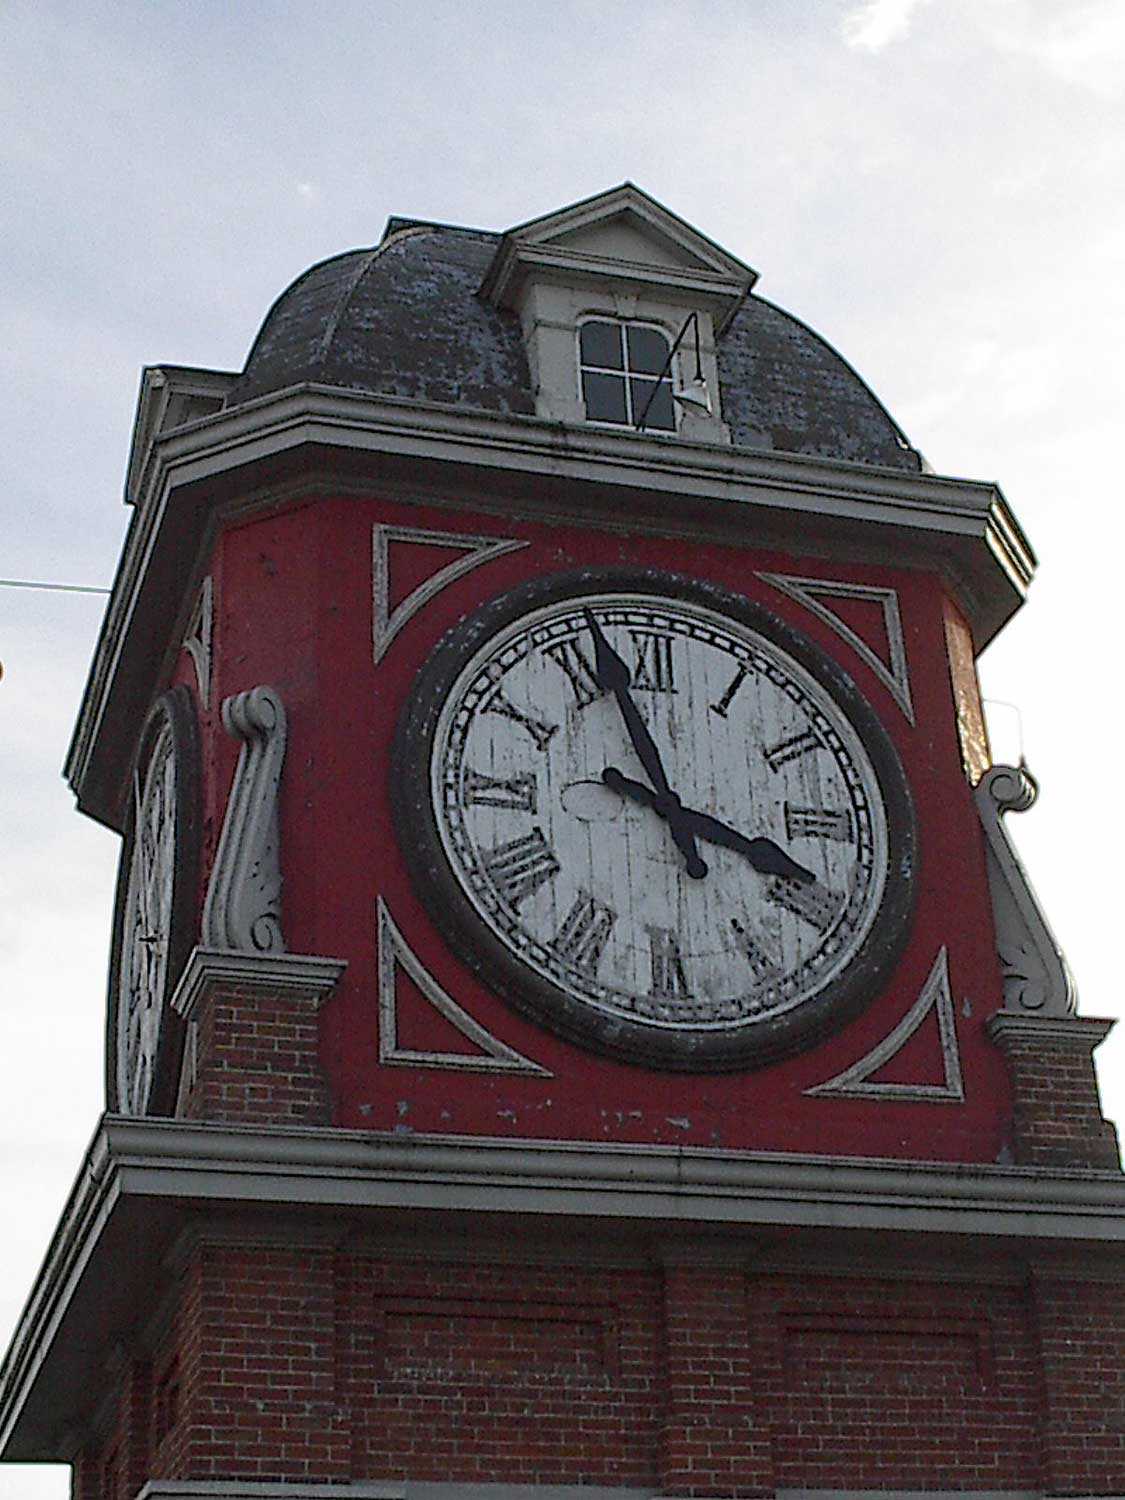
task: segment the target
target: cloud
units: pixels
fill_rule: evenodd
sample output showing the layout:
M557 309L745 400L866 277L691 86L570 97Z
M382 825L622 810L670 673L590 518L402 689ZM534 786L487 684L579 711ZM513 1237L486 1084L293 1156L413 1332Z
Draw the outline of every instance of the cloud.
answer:
M1082 86L1107 97L1121 92L1125 78L1125 7L1117 0L1068 0L1065 5L1052 7L1054 14L1029 7L1024 0L990 0L976 12L992 44L999 50L1028 57L1065 82Z
M875 53L907 34L913 15L930 0L865 0L844 16L841 23L841 33L847 46Z

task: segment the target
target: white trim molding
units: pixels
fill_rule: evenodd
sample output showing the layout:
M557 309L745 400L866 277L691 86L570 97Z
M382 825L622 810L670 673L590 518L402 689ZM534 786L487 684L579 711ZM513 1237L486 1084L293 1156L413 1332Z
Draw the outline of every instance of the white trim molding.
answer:
M122 673L147 692L164 663L167 598L178 586L183 556L199 553L221 507L270 504L262 494L233 494L234 477L267 457L294 479L310 482L337 456L363 465L368 481L395 484L409 464L412 495L443 506L509 516L516 501L527 517L646 534L721 540L773 548L807 542L807 519L815 515L818 540L833 553L939 569L970 623L979 650L1020 606L1035 568L1034 554L1000 491L992 485L801 455L784 454L546 421L539 418L488 413L304 384L184 424L154 439L137 480L137 512L111 597L65 771L83 809L115 826L120 816L115 768L128 756L127 727L107 711Z
M760 572L756 576L782 591L813 613L850 645L890 693L911 725L915 724L904 635L897 592L893 589L842 581ZM886 661L844 620L822 601L834 598L859 599L880 605L890 661Z
M280 840L278 805L287 734L286 715L278 693L262 685L224 700L221 719L228 734L243 741L229 797L202 917L202 945L262 953L282 953Z
M529 544L524 541L480 535L471 535L377 523L373 528L373 646L375 665L379 664L398 632L443 589L483 564ZM390 547L393 542L464 550L462 556L438 568L391 609L390 604Z
M826 1082L806 1090L806 1095L869 1100L961 1104L965 1097L956 1032L955 1012L949 982L947 948L942 945L918 998L898 1024L874 1047L855 1063ZM872 1076L894 1058L930 1014L936 1015L945 1080L941 1084L913 1082L872 1082Z
M201 704L205 710L210 709L211 699L213 613L213 575L208 575L203 579L181 648L186 651L193 663Z
M236 987L269 995L287 994L324 1000L332 992L347 966L346 960L326 957L281 953L261 954L236 950L196 947L189 957L170 1003L175 1012L188 1022L195 1020L201 1003L214 989Z
M382 895L377 900L379 1060L383 1065L421 1067L466 1072L499 1072L553 1076L549 1071L495 1036L458 1004L428 971L411 948L392 917ZM482 1050L477 1053L445 1052L406 1048L399 1044L397 974L400 968L410 979L426 1002L465 1038Z

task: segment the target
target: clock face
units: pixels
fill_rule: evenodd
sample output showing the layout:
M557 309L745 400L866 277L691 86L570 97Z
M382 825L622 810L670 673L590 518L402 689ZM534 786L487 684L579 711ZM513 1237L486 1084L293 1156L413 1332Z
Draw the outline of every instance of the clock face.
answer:
M147 724L132 779L127 834L122 856L110 983L109 1090L112 1108L132 1116L170 1111L180 1029L166 1002L182 966L192 928L197 851L195 794L196 784L194 717L186 689L178 689L159 700Z
M166 986L176 851L175 826L176 769L170 724L166 723L159 734L146 767L136 769L133 780L134 813L132 855L125 895L123 954L118 976L117 1045L118 1105L124 1112L137 1115L146 1113L154 1078Z
M909 912L913 824L902 771L884 732L843 673L781 622L737 596L668 575L604 573L543 580L487 607L446 643L421 678L400 730L398 752L404 849L437 920L458 950L523 1010L575 1041L650 1065L688 1069L747 1067L801 1047L854 1014L898 953Z

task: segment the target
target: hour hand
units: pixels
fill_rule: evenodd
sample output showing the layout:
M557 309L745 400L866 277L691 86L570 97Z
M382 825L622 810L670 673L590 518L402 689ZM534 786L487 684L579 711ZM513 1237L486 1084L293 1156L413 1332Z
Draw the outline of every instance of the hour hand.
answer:
M759 873L775 875L803 883L813 882L814 874L798 864L774 841L765 837L749 838L711 815L680 806L675 814L689 832L707 841L740 852ZM607 767L602 774L602 780L610 789L653 809L661 816L667 817L663 799L642 783L626 776L615 767Z
M761 873L774 875L804 883L812 882L815 878L813 873L793 860L777 843L766 837L749 838L719 820L703 812L685 809L685 816L694 834L707 841L734 850L744 855L756 870Z

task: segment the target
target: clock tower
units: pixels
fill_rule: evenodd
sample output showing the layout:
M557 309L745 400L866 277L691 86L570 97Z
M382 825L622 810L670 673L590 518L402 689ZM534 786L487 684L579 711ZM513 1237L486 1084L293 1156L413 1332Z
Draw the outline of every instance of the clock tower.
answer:
M81 809L123 834L107 1003L107 1107L0 1374L0 1454L74 1464L74 1500L516 1500L655 1500L655 1496L1118 1495L1125 1493L1125 1186L1091 1061L1111 1022L1079 1014L1068 969L1011 843L1006 819L1035 799L1027 769L991 763L974 659L1023 603L1035 557L997 487L934 475L852 367L802 323L755 293L755 271L629 183L500 234L392 218L380 243L315 265L279 297L238 374L162 365L144 371L126 487L134 515L66 766Z

